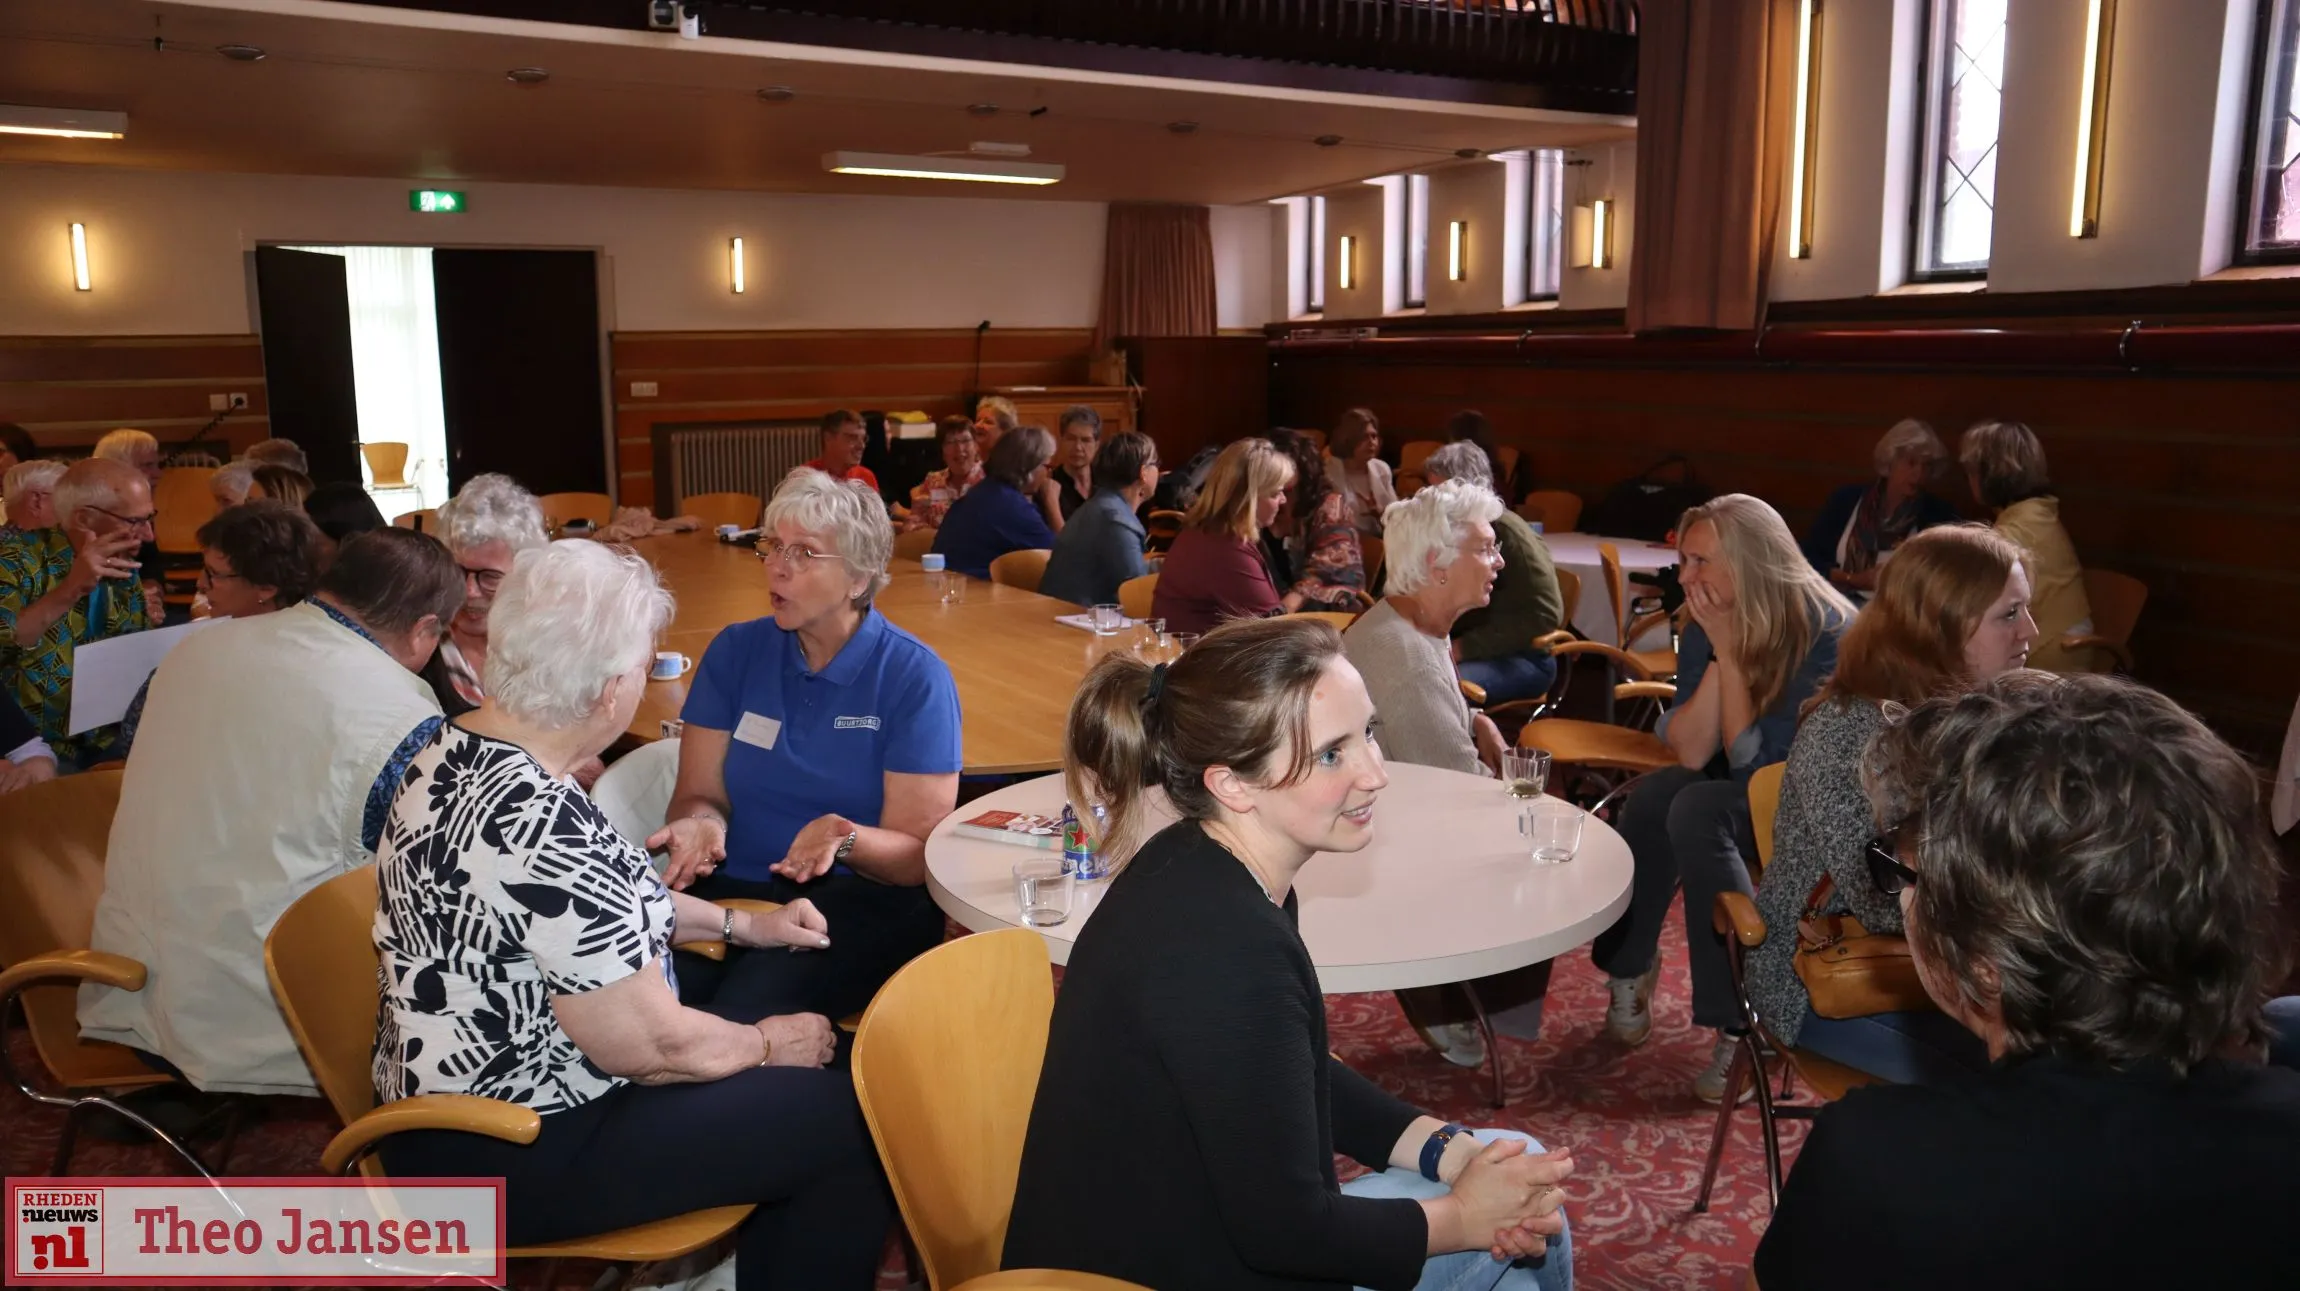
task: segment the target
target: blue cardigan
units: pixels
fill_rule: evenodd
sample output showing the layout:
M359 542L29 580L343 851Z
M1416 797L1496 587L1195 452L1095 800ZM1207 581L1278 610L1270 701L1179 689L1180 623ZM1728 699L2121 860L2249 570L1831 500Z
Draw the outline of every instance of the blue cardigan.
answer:
M1833 491L1804 540L1802 550L1809 563L1825 577L1838 566L1837 547L1862 497L1875 485L1871 482L1847 485ZM1961 517L1951 504L1929 493L1920 492L1917 500L1918 518L1911 532L1960 521Z
M994 478L986 478L953 504L942 522L931 550L944 555L948 569L987 580L991 561L1015 550L1053 548L1056 538L1035 503L1010 484Z

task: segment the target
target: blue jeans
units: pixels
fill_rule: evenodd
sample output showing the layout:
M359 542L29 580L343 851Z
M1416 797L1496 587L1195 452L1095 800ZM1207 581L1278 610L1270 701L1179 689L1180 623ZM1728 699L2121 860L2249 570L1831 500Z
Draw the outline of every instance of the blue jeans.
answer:
M1546 1253L1534 1262L1498 1263L1485 1251L1465 1251L1429 1257L1414 1291L1572 1291L1571 1254L1568 1231L1549 1239ZM1359 1197L1430 1199L1446 1194L1446 1186L1424 1179L1415 1168L1392 1168L1381 1173L1363 1176L1341 1185L1344 1193ZM1479 1141L1489 1143L1505 1138L1521 1139L1528 1144L1527 1152L1538 1153L1545 1150L1537 1141L1515 1131L1486 1129L1473 1131Z
M2300 1070L2300 996L2286 996L2271 1001L2266 1008L2266 1018L2272 1033L2268 1059L2272 1064Z
M1894 1084L1938 1084L1985 1070L1989 1064L1985 1045L1977 1036L1944 1014L1929 1010L1878 1014L1850 1019L1830 1019L1809 1013L1798 1032L1796 1045Z
M1460 679L1483 687L1489 704L1537 698L1548 691L1556 675L1556 661L1545 651L1528 651L1489 659L1463 660L1456 667Z

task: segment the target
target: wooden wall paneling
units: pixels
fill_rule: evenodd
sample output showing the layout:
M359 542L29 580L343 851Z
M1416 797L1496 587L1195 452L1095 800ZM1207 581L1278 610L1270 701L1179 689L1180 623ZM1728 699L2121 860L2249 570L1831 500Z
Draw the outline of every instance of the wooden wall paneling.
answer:
M207 436L237 451L269 435L262 347L254 335L91 337L0 337L0 420L23 423L42 447L69 454L83 452L111 429L131 425L151 432L165 444L182 444L211 423L210 394L245 393L250 406L229 416Z
M1201 448L1267 432L1275 424L1270 417L1270 350L1265 338L1257 336L1137 338L1124 341L1132 377L1143 386L1143 427L1158 442L1161 459L1170 468L1178 467Z

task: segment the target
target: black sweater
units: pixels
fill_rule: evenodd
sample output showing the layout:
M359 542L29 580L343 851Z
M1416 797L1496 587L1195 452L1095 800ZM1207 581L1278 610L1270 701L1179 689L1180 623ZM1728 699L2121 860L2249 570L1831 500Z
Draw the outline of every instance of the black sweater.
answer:
M1412 1199L1360 1199L1340 1193L1332 1157L1336 1148L1378 1170L1418 1112L1329 1057L1323 1001L1290 893L1283 910L1270 904L1244 865L1186 821L1153 837L1112 885L1075 945L1059 996L1030 1123L1004 1255L1004 1267L1083 1270L1162 1289L1347 1287L1410 1288L1422 1274L1427 1238L1425 1215Z

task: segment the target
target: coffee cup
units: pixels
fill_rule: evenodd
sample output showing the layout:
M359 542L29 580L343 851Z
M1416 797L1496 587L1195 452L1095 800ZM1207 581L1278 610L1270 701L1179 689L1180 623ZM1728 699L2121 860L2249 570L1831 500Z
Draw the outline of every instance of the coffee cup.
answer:
M736 538L742 531L742 527L735 524L722 524L716 527L716 536L723 541L730 541Z
M690 658L681 652L665 651L656 653L650 672L650 677L655 680L673 680L682 676L692 665Z

